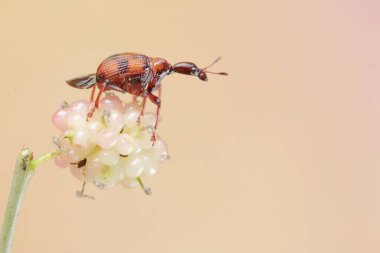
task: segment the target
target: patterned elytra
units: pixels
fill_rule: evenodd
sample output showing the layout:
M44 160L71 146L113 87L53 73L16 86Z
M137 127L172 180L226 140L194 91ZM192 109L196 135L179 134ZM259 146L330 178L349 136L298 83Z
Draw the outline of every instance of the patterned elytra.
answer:
M127 73L128 69L128 60L123 57L116 57L118 58L114 59L118 61L118 70L120 75L125 74Z
M152 74L150 69L152 68L152 59L144 55L132 53L123 53L119 54L113 55L103 61L100 65L97 70L96 77L97 82L100 83L104 82L108 85L104 90L116 90L124 93L128 92L135 95L140 95L144 89L146 85L150 82L152 78Z

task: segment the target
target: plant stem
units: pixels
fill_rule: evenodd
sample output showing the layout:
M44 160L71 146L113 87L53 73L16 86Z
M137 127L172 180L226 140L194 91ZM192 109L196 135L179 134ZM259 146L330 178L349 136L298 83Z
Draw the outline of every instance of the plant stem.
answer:
M141 177L137 177L136 179L139 184L144 191L146 195L151 195L151 189L149 187L145 187L142 181Z
M16 225L18 216L22 202L25 191L28 183L33 173L29 168L30 161L32 156L32 154L29 148L24 148L19 154L17 159L9 196L7 207L5 212L4 219L0 236L0 253L7 253L11 252L12 243Z
M30 161L29 170L33 172L35 169L37 167L45 162L50 160L58 155L58 151L54 151L46 154L42 156L37 159Z
M4 219L2 227L0 234L0 253L10 253L11 249L16 226L17 220L20 210L22 203L23 198L29 181L34 172L35 168L44 162L49 160L56 156L57 152L49 153L36 160L32 160L33 155L30 149L26 147L24 147L19 154L17 158L14 172L9 195L7 206L5 212Z

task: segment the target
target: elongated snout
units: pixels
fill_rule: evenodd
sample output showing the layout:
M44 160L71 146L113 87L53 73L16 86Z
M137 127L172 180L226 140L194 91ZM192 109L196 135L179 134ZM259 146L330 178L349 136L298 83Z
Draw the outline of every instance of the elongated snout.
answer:
M187 75L196 76L200 79L204 81L207 81L207 76L205 72L197 67L194 63L188 62L182 62L175 64L172 68L173 72Z

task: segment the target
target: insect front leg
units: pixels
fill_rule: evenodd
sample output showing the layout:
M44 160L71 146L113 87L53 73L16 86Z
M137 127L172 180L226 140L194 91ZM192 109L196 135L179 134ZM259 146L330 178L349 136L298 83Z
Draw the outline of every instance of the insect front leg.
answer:
M159 97L155 95L150 92L149 91L148 96L152 103L153 103L157 106L156 109L156 118L154 127L154 131L153 131L152 136L153 146L155 141L156 140L155 131L157 129L159 113L161 105L161 101ZM160 91L159 94L161 93Z
M147 96L145 93L143 96L143 101L142 101L140 114L137 120L137 123L140 124L141 120L141 118L144 114L145 107L147 98Z

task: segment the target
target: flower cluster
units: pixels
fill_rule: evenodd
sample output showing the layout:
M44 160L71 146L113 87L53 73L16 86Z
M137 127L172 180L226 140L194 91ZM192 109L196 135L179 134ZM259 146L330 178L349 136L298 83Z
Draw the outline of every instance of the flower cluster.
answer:
M167 144L157 136L153 146L151 138L156 115L150 112L145 113L140 119L141 108L136 102L130 103L122 102L118 96L112 94L108 94L100 100L99 107L90 118L86 117L92 106L88 101L81 100L75 102L70 105L66 103L59 110L54 113L52 120L54 124L63 134L53 140L59 148L59 154L55 159L55 163L62 168L70 168L73 175L83 182L92 182L100 188L109 188L119 183L124 186L130 188L142 183L141 176L153 176L157 170L158 163L162 162L168 158Z

